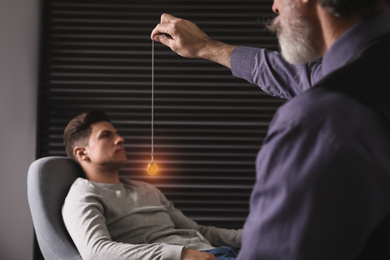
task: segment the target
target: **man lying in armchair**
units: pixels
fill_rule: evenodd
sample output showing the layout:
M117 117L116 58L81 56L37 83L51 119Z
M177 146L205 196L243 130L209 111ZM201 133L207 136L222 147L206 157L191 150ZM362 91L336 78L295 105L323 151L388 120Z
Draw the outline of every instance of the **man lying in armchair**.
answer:
M81 165L87 179L79 178L74 182L64 203L62 213L65 225L83 259L116 259L132 259L136 260L163 259L171 260L180 259L187 260L194 259L205 260L209 259L228 260L235 259L241 244L241 238L242 230L224 229L199 225L187 217L179 210L155 187L147 183L119 177L119 170L127 164L127 157L123 145L124 141L103 111L93 110L76 117L69 122L64 132L64 142L67 155Z

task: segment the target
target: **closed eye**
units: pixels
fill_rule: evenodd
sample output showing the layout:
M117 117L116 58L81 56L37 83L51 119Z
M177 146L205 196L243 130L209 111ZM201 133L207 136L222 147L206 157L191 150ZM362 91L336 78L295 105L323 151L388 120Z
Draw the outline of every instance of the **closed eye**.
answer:
M102 138L107 138L111 136L112 136L112 132L108 131L103 131L100 135L99 137Z

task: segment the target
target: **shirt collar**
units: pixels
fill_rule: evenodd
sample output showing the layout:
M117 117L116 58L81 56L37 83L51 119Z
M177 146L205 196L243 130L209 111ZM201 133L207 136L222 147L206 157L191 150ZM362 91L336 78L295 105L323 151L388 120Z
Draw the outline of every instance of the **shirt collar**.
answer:
M346 64L350 58L352 58L354 55L371 41L383 34L390 32L390 12L387 12L366 20L354 26L348 30L338 38L325 54L323 58L322 65L322 75L323 77L338 69Z

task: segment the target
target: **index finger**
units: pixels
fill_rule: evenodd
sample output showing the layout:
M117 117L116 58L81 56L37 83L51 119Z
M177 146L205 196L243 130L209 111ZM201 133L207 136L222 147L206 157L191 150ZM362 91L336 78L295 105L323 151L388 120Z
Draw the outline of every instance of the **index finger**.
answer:
M168 24L173 20L178 18L166 13L163 13L160 18L160 22L153 30L151 34L151 38L152 40L154 39L156 35L163 34L170 34L166 31L168 31L168 27L167 24Z
M167 13L163 13L161 16L160 21L162 23L168 23L176 19L178 19L178 18L174 16Z
M160 23L154 28L151 34L151 38L152 40L158 35L172 35L168 32L170 32L170 28L168 23Z

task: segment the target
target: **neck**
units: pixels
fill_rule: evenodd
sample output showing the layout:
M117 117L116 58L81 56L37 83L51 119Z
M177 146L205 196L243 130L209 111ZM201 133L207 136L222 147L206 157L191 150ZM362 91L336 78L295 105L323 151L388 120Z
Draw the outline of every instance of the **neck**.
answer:
M119 171L115 169L109 169L101 167L93 167L89 165L81 165L83 169L87 179L94 182L109 184L118 184L120 183L119 176Z

